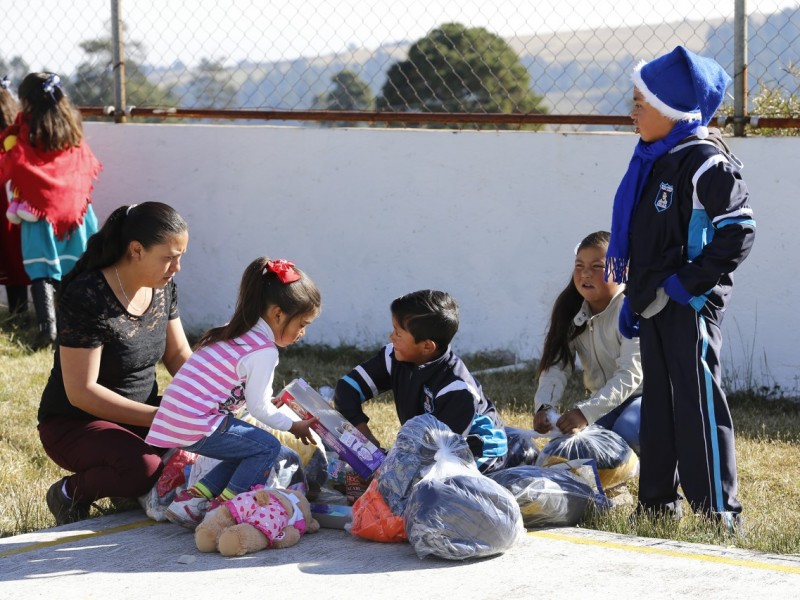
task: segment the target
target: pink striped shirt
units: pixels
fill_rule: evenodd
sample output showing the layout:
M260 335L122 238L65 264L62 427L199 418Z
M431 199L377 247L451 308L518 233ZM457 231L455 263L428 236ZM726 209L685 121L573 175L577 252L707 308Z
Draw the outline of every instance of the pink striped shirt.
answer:
M245 403L245 390L246 380L239 375L237 367L242 359L253 352L267 348L276 348L274 342L257 326L238 338L205 346L192 354L165 389L161 403L146 438L146 443L160 447L185 447L191 445L214 431L226 415L236 413Z

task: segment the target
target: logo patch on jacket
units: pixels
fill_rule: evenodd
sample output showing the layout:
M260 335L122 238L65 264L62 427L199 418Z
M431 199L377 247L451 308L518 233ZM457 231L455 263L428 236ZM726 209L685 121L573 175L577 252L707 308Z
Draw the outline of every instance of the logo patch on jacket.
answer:
M670 184L662 182L660 185L658 194L654 203L657 212L663 212L671 206L673 198L673 186Z
M423 403L423 407L426 413L434 413L434 396L432 392L428 386L423 386L423 391L425 398Z

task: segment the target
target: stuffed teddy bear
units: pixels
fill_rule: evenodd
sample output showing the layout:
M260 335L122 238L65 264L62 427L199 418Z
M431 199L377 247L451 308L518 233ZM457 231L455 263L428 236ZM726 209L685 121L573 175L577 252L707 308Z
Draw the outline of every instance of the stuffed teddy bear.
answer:
M285 548L295 545L305 532L312 533L319 531L320 525L311 515L310 506L304 495L298 491L257 486L250 491L240 494L207 513L204 519L195 530L195 540L198 550L205 552L219 551L223 556L238 556L268 548Z

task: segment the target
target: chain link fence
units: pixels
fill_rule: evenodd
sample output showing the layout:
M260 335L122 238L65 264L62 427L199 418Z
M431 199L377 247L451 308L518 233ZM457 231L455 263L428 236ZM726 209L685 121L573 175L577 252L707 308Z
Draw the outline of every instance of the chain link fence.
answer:
M109 105L134 116L149 114L247 119L317 120L321 126L351 125L381 122L430 127L541 127L541 123L574 128L627 125L631 94L630 72L639 59L650 59L680 44L719 61L732 76L736 70L734 50L746 47L742 107L748 114L771 107L773 117L799 118L800 2L781 0L675 0L671 2L632 0L541 0L537 2L447 1L256 0L219 2L215 0L87 0L78 4L53 0L2 1L6 35L0 37L0 71L18 82L30 70L55 71L66 81L71 98L90 115L112 114ZM747 15L744 39L736 40L735 12ZM734 115L734 88L731 88L725 114ZM119 45L115 36L112 15L119 15ZM115 87L115 74L125 76ZM527 122L513 115L533 116Z

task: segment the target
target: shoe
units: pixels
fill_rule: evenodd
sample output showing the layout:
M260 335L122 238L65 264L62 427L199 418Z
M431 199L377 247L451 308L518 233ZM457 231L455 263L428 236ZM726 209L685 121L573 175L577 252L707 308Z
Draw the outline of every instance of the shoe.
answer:
M76 503L72 500L66 497L63 491L63 485L66 478L62 478L50 486L46 494L46 502L50 511L54 515L57 525L63 525L87 519L89 517L90 503Z
M30 205L26 202L23 201L19 203L16 213L18 218L27 222L35 222L39 221L39 217L32 212Z
M734 538L740 538L744 536L744 529L741 514L729 512L721 512L717 513L711 513L710 518L710 522L719 530L722 535Z
M9 204L9 206L6 212L6 217L9 222L15 225L21 224L22 220L17 213L19 206L19 202L13 199Z
M202 520L209 509L210 503L209 499L202 497L196 497L184 489L166 509L165 516L172 523L177 524L190 529L195 529Z

